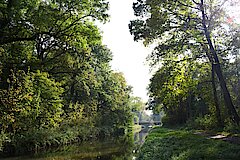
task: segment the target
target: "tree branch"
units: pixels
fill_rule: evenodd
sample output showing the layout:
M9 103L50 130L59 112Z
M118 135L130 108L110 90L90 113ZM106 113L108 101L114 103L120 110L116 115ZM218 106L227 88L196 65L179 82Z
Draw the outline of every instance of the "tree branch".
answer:
M187 4L185 4L178 0L177 2L182 5L186 7L188 7L192 9L199 10L200 12L200 9L196 7L191 6Z
M18 37L4 38L5 37L1 38L0 39L0 45L2 45L15 42L24 41L34 41L36 37L36 35L34 35L30 37Z

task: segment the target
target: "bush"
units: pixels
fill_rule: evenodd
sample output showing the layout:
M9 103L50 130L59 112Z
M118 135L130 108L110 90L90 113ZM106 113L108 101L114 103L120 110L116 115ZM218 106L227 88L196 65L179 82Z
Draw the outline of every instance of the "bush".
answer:
M163 126L170 126L168 127L173 126L177 126L181 124L183 122L181 122L173 115L166 115L162 117L162 122Z
M240 134L240 126L235 125L235 124L230 123L224 127L224 131L232 133Z
M5 143L9 143L10 141L9 135L6 134L2 131L0 134L0 151L3 151L3 147Z
M214 117L209 115L206 115L202 117L197 117L197 118L193 120L189 120L187 123L187 127L195 129L199 129L210 130L215 129L217 125L216 122L216 121Z

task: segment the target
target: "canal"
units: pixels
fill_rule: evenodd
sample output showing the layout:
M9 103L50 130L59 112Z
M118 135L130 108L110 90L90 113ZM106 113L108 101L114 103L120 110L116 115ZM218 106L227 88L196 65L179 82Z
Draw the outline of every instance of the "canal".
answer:
M131 160L135 159L135 155L137 154L139 148L142 144L150 128L146 127L142 127L142 129L140 132L132 133L131 135L127 135L122 137L115 138L111 138L106 140L98 141L92 141L84 142L80 144L76 144L68 146L61 147L53 149L36 154L26 156L22 156L7 158L2 159L5 160Z

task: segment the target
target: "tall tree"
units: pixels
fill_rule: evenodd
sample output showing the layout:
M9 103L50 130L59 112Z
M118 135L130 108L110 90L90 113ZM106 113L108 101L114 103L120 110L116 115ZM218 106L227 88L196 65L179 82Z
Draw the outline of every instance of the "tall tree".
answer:
M190 56L186 59L196 60L198 58L202 58L202 61L208 60L213 66L214 71L218 77L224 98L225 106L227 107L230 117L234 123L239 124L240 120L239 116L232 102L232 99L228 90L222 70L221 65L221 61L223 53L230 53L233 41L231 41L232 35L231 37L232 32L227 29L224 21L228 17L224 11L224 7L227 1L223 0L187 0L189 1L178 0L170 1L166 0L162 1L158 0L138 0L138 2L134 3L133 7L135 14L139 19L131 21L129 26L131 34L133 34L136 41L143 40L146 45L151 43L156 44L156 46L150 57L154 65L161 59L167 59L173 56L177 57L180 60L184 60L181 55L187 54Z

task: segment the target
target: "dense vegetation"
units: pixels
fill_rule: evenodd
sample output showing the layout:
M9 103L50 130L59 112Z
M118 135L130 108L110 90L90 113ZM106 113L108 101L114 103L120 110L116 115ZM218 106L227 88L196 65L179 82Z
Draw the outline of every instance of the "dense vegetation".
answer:
M236 144L232 144L228 142L225 142L221 140L208 139L200 135L196 135L188 131L180 130L175 130L164 128L155 128L151 132L146 141L140 150L140 153L138 159L141 160L155 160L159 159L176 160L197 160L202 159L207 160L207 159L211 160L238 159L240 155L239 148L240 150L240 146Z
M95 25L95 21L104 22L108 20L108 3L104 0L85 0L81 1L71 0L0 0L0 150L4 153L13 153L29 151L36 151L47 147L54 146L76 142L91 138L101 137L115 133L123 133L125 128L131 123L130 93L132 89L126 83L125 79L121 73L117 73L112 70L110 66L112 55L109 49L102 44L100 29Z
M172 1L164 0L138 0L133 6L134 12L137 18L131 21L129 25L130 31L133 36L135 41L141 41L146 45L154 46L153 52L148 58L149 63L156 71L150 81L149 90L150 99L149 106L156 112L163 110L166 115L163 121L167 124L175 125L188 123L191 127L207 129L216 129L239 130L240 120L239 116L240 108L240 92L239 43L239 27L227 10L229 6L237 6L238 1L230 0L176 0Z

